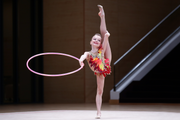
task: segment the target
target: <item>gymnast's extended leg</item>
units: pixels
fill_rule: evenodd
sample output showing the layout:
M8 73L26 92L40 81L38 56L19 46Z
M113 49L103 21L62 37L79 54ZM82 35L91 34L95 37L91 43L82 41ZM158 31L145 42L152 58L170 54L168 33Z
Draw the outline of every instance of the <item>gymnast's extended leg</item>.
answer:
M100 5L98 5L100 12L97 14L99 15L101 20L100 25L100 31L102 36L102 40L104 40L104 36L107 31L105 19L105 14L102 6ZM108 58L110 63L111 63L112 57L111 49L110 46L109 41L108 41L106 49L104 52L105 54L105 58Z

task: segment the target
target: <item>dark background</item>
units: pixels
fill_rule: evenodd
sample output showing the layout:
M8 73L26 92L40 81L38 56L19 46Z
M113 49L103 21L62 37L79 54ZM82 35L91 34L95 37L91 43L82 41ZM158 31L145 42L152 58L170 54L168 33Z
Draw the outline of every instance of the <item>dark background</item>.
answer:
M0 104L19 103L86 103L95 102L96 86L95 77L89 68L86 62L84 69L72 75L61 77L41 77L30 72L26 67L26 62L29 57L35 54L43 52L58 52L70 54L79 57L86 51L90 51L90 47L89 43L92 36L99 31L99 21L97 4L102 4L105 10L107 26L108 30L111 34L110 43L113 55L113 59L112 63L116 61L121 56L169 13L180 4L179 0L159 0L155 1L149 0L87 0L0 0L0 80ZM31 61L30 66L37 71L47 73L60 73L78 68L78 62L58 56L47 56L43 57L39 57ZM109 102L109 92L113 87L113 73L106 78L106 79L103 97L103 102ZM127 72L137 60L130 58L121 64L119 72L121 78ZM157 44L155 40L151 40L147 46L142 46L137 49L138 54L132 55L138 58L142 57L143 52L151 49L151 45ZM153 37L157 37L159 35L154 35ZM167 66L170 62L166 62Z

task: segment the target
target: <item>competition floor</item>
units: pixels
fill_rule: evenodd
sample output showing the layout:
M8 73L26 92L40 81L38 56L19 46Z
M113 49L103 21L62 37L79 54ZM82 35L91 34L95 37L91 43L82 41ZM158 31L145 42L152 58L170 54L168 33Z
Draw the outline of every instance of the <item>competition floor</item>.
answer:
M96 115L96 108L95 104L21 104L19 105L0 105L0 120L94 120ZM143 104L137 104L133 103L131 104L127 104L111 105L107 103L108 104L103 104L102 109L102 114L101 119L106 120L180 120L180 104L147 104L141 103Z

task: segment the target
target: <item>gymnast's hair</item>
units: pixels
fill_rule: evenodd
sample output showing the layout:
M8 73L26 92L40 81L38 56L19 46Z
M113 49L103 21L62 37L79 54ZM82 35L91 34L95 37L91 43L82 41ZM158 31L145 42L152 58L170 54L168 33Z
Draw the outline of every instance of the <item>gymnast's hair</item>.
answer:
M100 36L102 38L101 34L97 33L94 35Z

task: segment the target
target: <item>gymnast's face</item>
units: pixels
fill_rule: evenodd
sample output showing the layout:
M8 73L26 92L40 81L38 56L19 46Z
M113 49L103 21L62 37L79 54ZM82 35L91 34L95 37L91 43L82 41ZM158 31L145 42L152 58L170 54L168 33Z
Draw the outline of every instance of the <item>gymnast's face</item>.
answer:
M91 40L90 44L95 47L99 47L101 44L101 38L102 40L101 36L97 35L94 35Z

